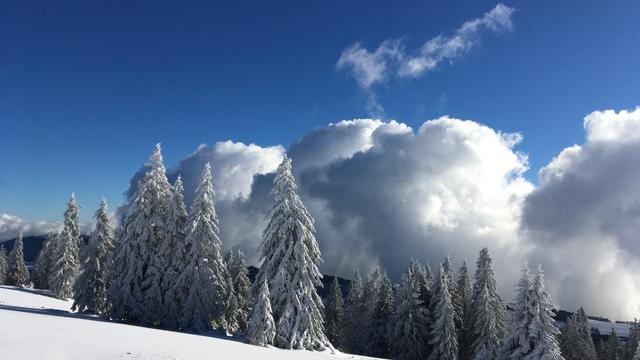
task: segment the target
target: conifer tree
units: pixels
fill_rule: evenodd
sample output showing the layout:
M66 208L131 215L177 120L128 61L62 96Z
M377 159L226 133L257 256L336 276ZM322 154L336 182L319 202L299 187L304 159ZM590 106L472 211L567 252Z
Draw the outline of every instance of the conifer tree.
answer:
M507 332L505 314L505 307L497 291L496 283L492 266L492 261L487 248L483 248L480 252L476 265L477 265L473 290L473 312L472 310L474 342L473 345L475 358L479 360L490 359L495 359L500 349L502 340Z
M64 215L63 228L55 242L56 246L53 252L52 270L49 280L49 285L54 296L60 299L66 299L72 296L73 287L80 270L79 255L79 245L81 241L80 237L78 216L79 209L75 199L75 194L72 193L67 205Z
M162 270L156 267L154 258L158 253L158 245L167 233L165 216L168 203L171 196L171 189L165 174L160 145L158 143L145 166L145 173L142 179L138 182L136 191L131 199L127 215L121 230L121 237L116 247L113 262L112 280L108 294L110 305L108 313L112 319L122 320L152 325L158 323L162 306L162 296L159 283L154 283Z
M605 355L608 360L620 360L620 346L621 348L620 340L614 328L612 328L612 331L607 340L605 346Z
M459 349L459 360L471 360L473 353L473 347L472 349L473 339L472 301L473 291L470 276L466 262L463 261L458 271L457 290L461 305L460 309L462 313L460 314L461 324L459 331L458 343Z
M262 264L258 276L258 281L268 280L277 332L274 345L282 348L297 349L322 350L331 346L324 333L323 316L324 306L314 286L321 286L321 274L317 267L322 260L315 234L314 222L296 192L297 186L291 171L291 160L285 156L277 171L272 192L275 202L274 206L267 216L267 225L263 232L263 238L260 248Z
M588 325L588 320L584 311L585 310L581 308L569 318L559 337L560 341L562 355L567 360L597 360L597 354L595 346L592 339Z
M188 289L178 287L177 282L178 277L186 267L186 253L185 234L188 218L186 207L183 194L184 190L180 174L174 183L170 200L167 208L166 221L166 235L161 243L159 247L159 264L164 264L165 270L162 274L161 290L163 295L160 323L163 328L173 330L179 327L178 321L180 317L180 312L183 307L183 301L186 297Z
M544 281L544 274L540 265L532 286L531 297L532 311L531 328L530 326L531 348L529 358L537 359L560 360L565 360L561 354L560 347L556 337L558 336L559 332L552 317L552 307L549 295L545 288Z
M432 348L430 359L435 360L458 360L458 337L455 324L456 314L452 298L449 292L449 287L447 284L450 275L443 264L440 268L437 286L438 292L433 294L437 299L433 312L434 320L429 342Z
M23 235L21 231L18 237L14 243L8 259L7 284L20 287L25 287L29 285L29 276L24 259L23 246Z
M248 315L250 311L252 302L251 293L251 284L248 275L248 269L244 254L242 251L238 250L234 255L232 251L227 252L225 259L231 278L231 284L237 305L237 309L232 311L235 315L235 320L240 331L246 332L248 324Z
M201 330L213 327L221 327L230 332L226 319L230 297L233 289L228 288L229 274L221 253L221 244L218 220L214 204L215 193L214 192L210 165L206 163L191 209L186 239L187 248L186 259L186 267L177 280L178 288L189 289L183 302L184 306L180 321L181 328L191 330Z
M54 252L58 235L53 232L49 232L38 255L32 274L32 282L34 283L34 287L38 289L49 289L49 281L50 275L53 265Z
M624 345L623 353L621 357L624 360L632 360L636 352L638 345L640 333L640 323L635 318L634 321L630 328L629 336L628 336L627 340Z
M635 353L633 357L633 360L640 360L640 343L639 343L636 349Z
M393 311L393 289L388 275L383 271L379 271L377 279L374 283L373 288L375 286L373 307L370 313L370 320L368 340L368 347L366 355L383 358L391 356L391 345L389 342L389 326Z
M109 264L108 260L114 245L114 239L110 222L107 203L105 199L102 199L99 207L94 216L96 222L86 247L85 256L81 272L74 286L74 302L71 310L85 311L96 314L102 314L106 308L106 297L107 295L109 275L107 271Z
M517 285L516 296L515 300L513 304L510 319L509 334L504 340L499 358L502 360L521 359L530 354L532 350L532 336L531 327L533 319L534 306L533 302L532 283L528 265L525 263L522 270L522 275Z
M364 330L362 318L364 307L363 295L364 287L359 270L356 270L352 279L350 288L346 302L345 327L345 338L343 343L344 349L351 353L362 353L363 349L364 341L362 341Z
M428 325L428 316L426 312L426 308L420 299L416 280L415 282L414 267L410 266L404 274L400 283L394 307L392 322L392 328L390 336L391 340L394 359L403 360L424 359L427 355L427 338L429 334Z
M334 280L331 286L328 301L325 310L325 329L328 338L333 345L338 348L342 348L342 342L344 338L344 301L341 289L337 277L334 276Z
M0 285L5 285L7 281L8 263L8 258L4 245L0 245Z
M430 303L431 299L432 281L432 276L431 271L427 263L426 267L415 259L411 259L410 265L411 271L415 280L421 302L426 306Z
M247 332L247 338L250 343L255 345L262 346L272 345L276 334L276 328L272 314L272 310L270 300L270 295L268 285L266 279L264 279L259 287L259 291L255 298L255 303L253 306Z

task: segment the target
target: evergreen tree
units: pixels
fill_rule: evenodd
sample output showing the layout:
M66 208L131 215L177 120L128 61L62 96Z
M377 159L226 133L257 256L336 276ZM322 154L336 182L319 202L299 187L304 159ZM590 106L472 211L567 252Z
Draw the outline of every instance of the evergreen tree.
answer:
M24 259L23 246L23 235L21 231L18 237L14 243L8 259L7 284L20 287L25 287L29 285L29 276Z
M406 360L421 359L427 357L428 318L426 307L422 303L419 296L419 290L413 273L414 269L411 265L405 273L399 286L394 308L392 323L391 340L394 359L401 360Z
M172 193L167 210L166 219L166 235L163 239L159 248L159 264L164 264L166 269L162 275L161 289L163 296L163 304L160 319L160 323L163 328L173 330L179 327L178 321L180 317L180 312L183 307L183 302L188 292L188 288L184 288L178 287L177 282L178 277L186 267L186 254L185 233L188 219L188 215L184 200L183 192L184 190L181 178L179 175L174 184Z
M588 325L588 320L584 311L585 310L581 308L567 320L567 324L563 327L562 332L559 337L563 357L567 360L597 360L597 354L595 346L592 339Z
M364 287L359 270L356 270L352 279L350 288L346 302L345 327L345 338L343 343L344 349L351 353L363 353L363 349L364 341L363 337L364 329L362 318L364 309Z
M640 333L640 323L635 318L634 321L630 328L629 336L628 336L627 340L624 345L621 358L624 360L632 360L636 352L638 345Z
M53 232L49 232L45 240L37 258L32 274L32 282L34 283L34 287L40 289L49 289L49 280L51 271L53 266L54 252L58 235Z
M552 316L552 307L549 295L545 288L544 281L544 274L540 265L532 286L531 296L532 314L530 333L531 339L531 351L528 357L534 359L565 360L561 354L560 347L556 337L559 333Z
M344 334L343 330L344 326L344 301L343 296L337 277L334 276L334 280L331 287L329 297L325 311L325 328L327 336L331 343L338 348L342 348L342 342L344 338Z
M233 321L227 321L228 309L233 292L229 285L230 276L221 253L221 244L218 220L214 205L214 192L210 165L206 163L191 209L186 240L187 246L186 261L187 265L177 280L178 287L190 290L183 301L184 307L180 322L182 329L201 330L211 327L223 327L228 333L232 332Z
M246 332L248 324L248 315L250 311L252 302L250 290L251 286L250 280L248 276L248 270L244 254L242 251L238 250L236 254L230 251L227 255L228 260L225 261L228 267L232 281L233 293L237 302L237 310L234 312L238 326L241 331Z
M533 349L531 328L534 314L534 308L531 277L526 262L522 270L522 275L517 285L516 296L515 301L512 305L512 309L510 319L510 330L508 335L504 340L499 358L502 360L521 359L530 354Z
M266 279L263 279L259 288L260 289L255 298L255 302L250 319L247 332L247 338L250 343L255 345L262 346L272 345L276 334L276 328L272 314L272 310L270 300L270 295L268 285Z
M460 308L461 312L460 316L461 324L459 331L458 345L459 347L459 359L464 360L471 360L473 353L473 347L472 349L473 340L472 300L473 292L471 281L471 279L466 262L463 261L458 271L457 290L461 306Z
M620 346L621 348L620 340L614 328L612 328L612 331L607 340L604 348L605 352L605 355L608 360L620 360Z
M640 360L640 344L638 344L638 347L637 347L634 355L632 360Z
M433 312L434 321L430 335L430 344L433 348L429 359L436 360L458 360L458 336L455 323L456 315L452 298L449 292L449 288L447 284L450 275L443 264L440 268L437 285L438 292L433 294L437 299Z
M476 265L477 265L473 290L473 309L472 313L474 341L473 345L475 358L479 360L490 359L496 359L503 339L507 332L505 314L505 307L497 291L496 283L492 266L492 261L487 248L483 248L480 252Z
M419 296L421 301L425 306L429 304L431 300L432 276L431 271L428 264L424 266L415 259L412 259L410 264L411 272L416 282L416 286L419 292Z
M113 248L114 239L110 222L107 203L103 198L99 207L94 216L96 223L86 248L84 261L82 264L82 270L74 286L74 302L71 310L85 311L96 314L102 314L106 308L106 299L108 287L108 259Z
M4 245L0 245L0 285L5 285L7 281L8 263L8 258Z
M367 351L366 355L383 358L391 356L391 345L389 342L389 326L393 311L393 289L388 275L383 271L379 271L378 275L372 285L374 289L374 300L370 314L369 320L370 320Z
M324 333L323 316L324 306L314 286L321 286L321 274L317 268L322 258L315 236L314 222L296 192L297 186L291 171L291 160L286 156L277 171L272 192L275 202L274 206L267 216L267 225L263 232L263 239L260 247L262 264L258 276L258 281L268 280L277 332L274 345L282 348L322 350L331 346Z
M136 191L131 199L127 215L121 230L121 238L117 245L113 261L112 281L108 293L110 305L108 313L112 319L122 320L152 325L159 321L162 304L161 283L157 282L158 276L163 270L158 268L155 258L158 254L158 246L167 233L165 219L167 206L171 195L171 189L165 174L160 145L158 143L145 166L145 173L142 179L138 182Z

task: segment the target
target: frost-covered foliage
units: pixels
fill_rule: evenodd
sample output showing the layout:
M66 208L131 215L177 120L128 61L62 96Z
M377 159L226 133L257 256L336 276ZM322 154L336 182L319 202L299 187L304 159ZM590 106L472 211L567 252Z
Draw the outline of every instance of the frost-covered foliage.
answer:
M196 191L196 196L192 204L187 228L186 243L186 266L177 280L178 288L187 290L185 297L182 301L184 307L180 320L180 327L187 330L201 330L213 327L222 327L228 332L233 332L230 326L234 321L228 322L226 318L230 295L233 294L233 289L229 287L229 274L221 253L221 244L218 220L214 205L215 196L210 164L206 163L199 185Z
M248 269L244 253L239 250L234 254L231 250L225 255L225 265L226 263L230 274L231 282L230 287L232 287L235 304L229 306L230 310L228 312L235 322L239 331L246 332L248 324L248 315L251 309L252 300L251 293L251 283L248 274Z
M562 355L567 360L597 360L597 354L591 335L587 317L583 308L581 308L569 318L566 325L562 329L562 331L559 337Z
M108 295L110 304L108 315L113 319L150 324L154 324L159 321L162 302L159 278L162 271L155 260L158 253L158 246L166 235L166 211L171 195L171 189L165 174L165 170L162 160L160 143L158 143L145 166L146 170L144 177L139 181L137 189L131 200L127 215L121 230L123 235L117 245L113 262L113 276Z
M84 311L96 314L102 314L106 308L106 300L109 276L108 277L109 258L114 245L114 239L109 217L108 206L106 200L102 199L99 207L94 216L96 222L85 251L85 257L81 266L81 272L74 286L74 302L72 308L73 310Z
M447 284L451 275L447 270L443 264L440 268L438 279L435 287L439 290L433 295L436 300L436 304L433 310L433 323L430 335L430 339L429 343L432 347L432 351L430 355L430 359L435 360L458 360L458 336L455 323L456 317L455 308L452 297L449 292L449 287Z
M468 360L472 358L473 352L472 343L473 345L473 331L472 308L472 301L473 291L470 274L466 262L463 261L458 271L457 290L460 302L460 318L461 322L458 334L459 360Z
M21 231L15 242L8 258L7 283L9 285L24 287L29 286L29 276L24 259L23 246L23 235Z
M395 301L392 322L392 328L390 334L394 359L402 360L423 359L427 357L427 350L426 343L428 336L428 316L425 305L421 301L415 273L414 275L415 266L410 266L403 276L397 292L397 296Z
M260 250L262 264L257 278L259 282L266 279L270 289L274 316L276 323L276 332L275 345L282 348L322 350L331 346L324 333L323 316L324 306L314 286L320 286L322 276L318 268L322 260L315 234L314 221L296 192L297 186L292 174L291 160L287 156L279 166L275 177L271 194L276 202L267 216L267 224L264 230Z
M368 309L368 314L367 334L368 344L365 355L377 357L389 357L391 353L391 346L388 335L393 309L393 290L391 282L388 276L383 270L377 269L370 278L365 289L366 294L368 289L372 295L368 295L372 301L367 303Z
M64 215L64 225L55 243L54 255L49 283L52 292L58 299L66 299L72 296L73 287L80 271L79 254L79 245L81 241L79 229L78 210L78 206L75 200L75 195L72 193Z
M343 342L343 346L346 351L354 353L362 353L364 348L365 340L363 335L364 333L364 327L362 317L365 312L364 300L363 297L364 288L361 276L359 271L357 268L351 281L351 285L346 299L345 324L344 330L345 338Z
M162 308L160 318L160 325L165 328L173 330L179 327L178 321L183 304L182 302L186 297L187 289L179 288L177 282L179 275L186 267L186 253L185 234L188 217L183 193L184 189L182 183L181 177L179 175L174 184L166 215L166 236L163 238L158 250L158 262L164 269L162 275L160 287L163 295L162 302Z
M540 265L532 285L531 294L532 315L530 331L531 343L531 350L528 358L537 359L564 360L561 354L557 336L560 333L552 317L552 306L549 295L544 284L544 274Z
M7 280L8 262L8 258L4 245L0 245L0 285L5 285Z
M492 261L487 248L483 248L480 252L479 257L476 263L476 270L473 289L473 307L472 311L474 340L473 345L475 358L479 360L490 359L495 359L500 349L502 340L507 333L505 314L505 307L497 291L495 278L492 266Z
M414 280L416 289L418 288L419 298L424 305L428 315L430 316L430 312L426 308L430 303L431 299L431 295L433 284L433 276L429 264L425 265L421 264L416 258L410 260L411 261L409 266Z
M37 257L31 276L34 287L40 289L49 289L49 279L53 266L54 252L58 235L56 232L49 232Z
M325 311L325 326L326 334L331 343L336 347L341 348L344 337L344 299L337 277L334 277L334 280L331 286L330 292Z
M259 291L256 296L252 311L251 317L249 323L247 333L247 340L252 344L262 346L272 345L276 334L276 330L270 301L270 293L266 279L263 279L259 287Z

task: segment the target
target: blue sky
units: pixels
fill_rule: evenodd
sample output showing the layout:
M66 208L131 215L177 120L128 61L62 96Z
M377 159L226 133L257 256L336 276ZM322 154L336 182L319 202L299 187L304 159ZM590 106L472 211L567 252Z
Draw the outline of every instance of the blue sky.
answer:
M0 5L0 122L3 134L0 149L0 211L31 219L59 219L70 191L77 192L87 220L103 195L115 206L121 202L131 176L146 159L154 144L162 141L167 165L171 166L195 150L198 145L229 139L262 145L289 144L316 127L344 119L368 117L364 94L347 72L335 69L342 51L355 42L372 51L384 40L403 38L408 49L415 49L439 34L452 34L463 22L479 17L498 4L490 1L337 1L315 2L175 2L113 2L6 2ZM453 63L443 62L433 71L417 79L391 79L375 87L378 100L385 108L385 119L395 119L417 128L423 121L444 115L474 120L506 132L521 132L525 139L517 148L528 154L531 166L527 176L535 183L538 169L565 147L583 141L582 117L595 110L633 108L639 104L640 56L640 29L637 25L639 2L552 1L503 1L505 5L515 8L512 31L483 34L478 46Z

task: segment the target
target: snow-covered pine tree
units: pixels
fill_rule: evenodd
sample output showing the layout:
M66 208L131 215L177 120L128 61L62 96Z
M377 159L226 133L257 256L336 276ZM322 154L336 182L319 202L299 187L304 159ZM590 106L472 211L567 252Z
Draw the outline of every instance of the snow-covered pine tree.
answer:
M419 296L423 304L428 305L430 302L431 296L432 280L432 276L430 268L421 264L416 258L412 258L410 264L411 272L416 283L415 285L419 292Z
M531 277L529 271L528 265L525 263L522 270L522 275L516 287L516 296L510 314L509 335L504 339L499 358L501 360L510 360L521 359L532 352L532 340L531 326L533 319L534 308Z
M276 334L276 330L271 308L269 288L266 279L263 279L259 287L259 291L256 296L248 326L247 335L248 341L252 344L260 346L265 346L272 345Z
M239 310L236 315L236 320L241 331L246 332L248 324L248 315L251 309L252 302L251 291L251 283L248 274L248 269L244 253L242 251L238 250L232 259L229 271L233 280L233 289L239 305Z
M342 342L344 338L344 301L341 289L337 278L335 275L331 287L328 300L325 309L325 328L326 334L331 343L337 348L342 348Z
M507 332L505 314L505 307L498 293L492 265L492 261L487 248L483 248L480 252L476 265L477 265L473 290L473 312L472 310L474 342L473 345L475 359L479 360L492 359L496 358L500 349L502 340Z
M462 300L461 300L457 290L457 285L455 281L455 277L452 264L449 255L446 255L444 263L442 264L446 274L447 284L452 303L454 307L456 328L458 330L460 330L462 326Z
M58 299L66 299L72 297L73 286L76 280L80 270L79 253L80 236L78 218L78 206L75 199L75 194L72 193L67 205L64 215L63 227L56 242L52 264L52 269L49 280L49 285L52 292Z
M5 285L7 281L8 262L8 258L4 245L0 245L0 285Z
M18 237L14 243L8 259L7 284L20 287L25 287L29 285L29 276L24 259L23 246L23 235L21 231Z
M166 236L163 238L158 250L159 256L158 264L165 264L165 270L162 275L161 291L163 295L162 302L163 300L160 318L160 324L163 328L173 330L178 329L179 325L180 312L183 307L183 302L186 297L188 289L178 287L177 282L178 277L186 266L186 259L185 234L188 218L186 207L183 194L184 190L180 174L174 183L166 215Z
M368 340L368 348L366 354L370 356L385 358L391 356L391 345L389 342L389 326L393 311L393 290L390 279L385 271L380 271L374 286L375 286L373 309L370 313L370 322Z
M345 321L344 338L343 345L346 350L351 353L362 353L364 343L362 340L364 331L362 316L363 316L364 306L363 295L364 287L359 270L356 270L352 279L350 288L346 302Z
M142 179L138 182L136 191L130 200L129 209L121 230L121 236L114 253L111 285L108 294L110 304L108 314L112 319L151 324L158 322L162 303L161 298L160 283L152 283L152 279L158 279L157 275L161 270L152 265L153 256L157 255L158 244L166 234L165 219L167 205L171 196L171 189L165 174L160 145L158 143L145 166L145 173Z
M559 331L552 316L552 306L550 296L547 291L544 284L544 274L540 265L533 282L531 295L532 303L532 316L530 331L532 344L529 358L535 359L556 360L565 360L561 354L560 347L557 338Z
M102 199L99 207L94 216L96 222L85 251L85 257L84 261L81 265L81 272L74 286L74 302L72 308L73 310L84 311L96 314L103 314L106 308L106 300L109 276L107 269L109 268L109 258L114 245L114 239L109 217L108 206L106 200Z
M49 279L53 261L55 248L58 234L54 232L49 232L44 242L36 260L34 268L31 275L35 288L40 289L49 289Z
M472 359L473 351L472 347L473 339L472 302L473 291L470 274L466 262L463 261L458 271L457 288L458 295L461 303L461 309L462 313L460 314L461 322L461 326L458 332L459 336L458 338L459 356L459 360L468 360Z
M428 317L425 306L420 299L413 267L411 265L404 274L400 283L394 305L394 310L391 325L392 326L390 336L394 359L403 360L424 359L427 355L427 340L429 332L428 325Z
M263 238L260 246L261 264L258 276L258 281L268 280L277 332L275 345L282 348L297 349L322 350L331 346L324 333L323 316L324 306L314 286L321 286L321 274L317 267L322 260L315 234L314 221L304 206L296 191L297 187L291 169L291 160L285 156L277 171L272 192L275 202L274 206L267 216L267 225L263 232Z
M595 360L598 358L595 346L592 339L588 325L588 320L584 311L585 310L581 308L569 318L559 337L562 355L567 360Z
M617 333L613 327L612 330L606 341L605 346L605 355L608 360L620 360L620 349L621 345L620 340Z
M230 332L226 319L228 302L233 289L228 286L229 274L221 253L221 243L217 216L214 205L215 196L210 166L207 162L203 171L199 185L196 191L196 196L192 203L186 238L187 249L186 256L186 267L177 280L177 287L189 290L183 302L184 306L180 321L181 328L188 330L201 330L213 327L221 327Z
M437 284L438 293L434 293L434 297L437 298L436 304L433 310L433 316L434 320L430 334L430 340L429 342L432 347L432 351L429 358L433 360L458 360L458 336L455 323L456 315L452 298L449 292L449 287L447 284L451 275L447 271L443 264L440 268Z

